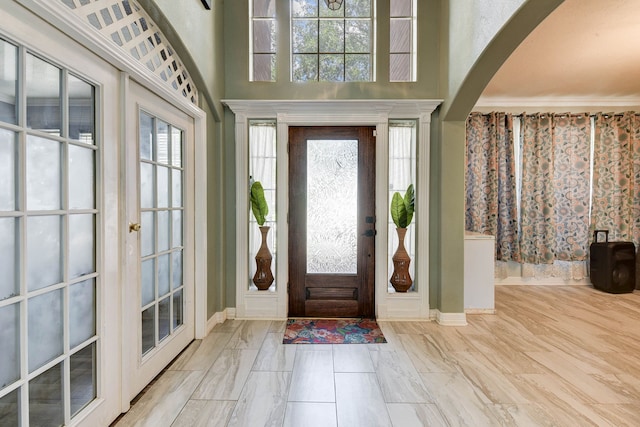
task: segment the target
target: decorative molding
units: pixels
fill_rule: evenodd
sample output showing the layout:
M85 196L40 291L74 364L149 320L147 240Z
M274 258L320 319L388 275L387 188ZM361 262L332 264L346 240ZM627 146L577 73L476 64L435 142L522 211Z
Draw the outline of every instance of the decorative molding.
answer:
M438 324L445 326L467 326L466 313L443 313L436 309L436 320Z
M419 291L406 294L396 294L388 292L388 235L386 226L379 227L376 239L376 281L375 286L376 314L379 318L396 319L418 319L425 320L429 318L429 267L428 263L429 219L429 179L430 125L432 112L441 104L442 100L418 99L385 100L221 100L235 115L236 188L248 188L248 123L250 119L276 119L277 133L277 212L288 212L288 163L287 146L289 125L312 126L329 125L376 126L377 131L376 144L376 191L377 195L376 214L379 224L387 224L388 210L388 120L397 118L418 120L419 131L417 144L420 151L418 168L419 206L416 217L417 221L425 226L420 228L417 245L420 251L421 262L415 279ZM288 279L288 227L285 214L278 215L277 232L277 274L275 292L249 291L248 256L248 232L249 210L247 193L242 191L236 193L237 220L236 234L236 305L238 318L287 318L288 296L286 286Z
M481 109L492 108L490 109L503 108L514 109L518 108L523 110L533 108L537 109L544 108L562 109L563 108L572 110L578 108L582 110L596 107L600 109L605 108L637 108L640 104L640 97L634 96L622 96L613 98L609 97L529 97L525 98L517 97L480 97L474 106L474 110Z

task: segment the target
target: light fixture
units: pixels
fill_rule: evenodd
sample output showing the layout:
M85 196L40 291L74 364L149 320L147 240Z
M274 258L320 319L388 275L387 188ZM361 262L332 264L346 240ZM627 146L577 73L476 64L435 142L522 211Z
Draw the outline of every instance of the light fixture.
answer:
M343 0L325 0L325 2L327 6L330 10L339 10L342 5Z

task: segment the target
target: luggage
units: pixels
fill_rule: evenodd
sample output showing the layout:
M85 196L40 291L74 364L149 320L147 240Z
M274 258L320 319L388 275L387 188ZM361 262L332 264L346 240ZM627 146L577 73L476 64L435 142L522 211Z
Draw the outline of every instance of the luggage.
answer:
M608 242L608 230L595 230L593 242L590 246L590 277L594 288L605 292L617 294L634 292L636 284L636 256L634 242ZM598 242L598 233L605 233L605 242Z

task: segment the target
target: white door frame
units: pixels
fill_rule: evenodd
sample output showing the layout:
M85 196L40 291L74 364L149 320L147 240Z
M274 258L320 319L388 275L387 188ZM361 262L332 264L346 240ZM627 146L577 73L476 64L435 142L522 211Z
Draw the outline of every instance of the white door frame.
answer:
M202 338L207 334L207 197L206 113L201 109L170 89L144 65L97 32L87 21L82 21L60 1L42 0L10 0L7 6L3 1L3 8L17 9L22 15L26 12L18 3L46 21L39 24L29 13L29 19L17 20L17 25L25 26L25 40L34 40L33 33L34 29L43 24L52 26L114 67L122 72L119 85L111 89L120 94L120 105L116 107L123 113L126 102L129 75L139 83L194 119L195 145L194 149L196 153L194 165L195 181L194 185L195 199L194 215L195 227L195 270L194 274L195 286L195 339ZM119 202L123 197L122 193L105 195L105 204L110 210L109 217L112 221L105 225L105 233L121 236L118 247L103 248L99 255L115 260L113 268L109 269L108 273L113 274L111 283L118 283L117 292L122 295L123 273L122 265L123 247L122 231L126 227L118 211ZM120 160L117 156L125 137L125 117L121 116L116 116L111 123L118 123L118 129L109 127L108 132L114 132L109 138L118 148L111 159L116 166ZM109 308L109 313L119 313L116 322L118 326L117 334L122 337L122 330L128 326L122 324L122 301L120 306ZM121 396L121 412L129 409L129 401L119 389L113 394ZM121 363L116 366L110 366L108 371L119 377L122 370ZM114 170L102 171L119 179L119 168L114 166ZM117 350L123 354L130 350L120 345ZM104 129L105 119L99 117L100 129ZM42 43L47 43L46 37L42 37Z
M429 163L431 114L443 101L426 99L407 100L222 100L235 113L236 175L236 188L249 188L248 153L248 128L250 119L275 119L277 127L277 166L276 227L276 292L249 290L248 255L248 236L249 208L248 191L236 191L237 218L236 227L236 318L270 318L283 319L287 317L288 303L287 285L288 281L288 233L287 214L289 202L288 197L288 126L355 126L375 125L377 130L376 147L376 210L377 226L375 261L375 307L377 319L415 319L426 320L432 317L429 307ZM419 150L416 205L416 218L418 226L416 245L420 258L415 282L420 284L417 291L402 294L388 292L388 237L387 220L389 215L388 184L388 124L390 119L415 119L418 124L418 146Z

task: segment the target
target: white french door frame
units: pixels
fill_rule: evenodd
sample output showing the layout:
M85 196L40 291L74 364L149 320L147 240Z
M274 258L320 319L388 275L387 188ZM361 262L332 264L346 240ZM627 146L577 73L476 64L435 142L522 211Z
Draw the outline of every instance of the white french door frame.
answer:
M376 210L377 234L375 238L375 310L377 319L394 320L428 320L434 316L429 307L429 164L431 115L443 100L407 100L323 100L313 101L291 100L222 100L235 113L236 188L249 188L248 152L249 142L248 126L251 119L275 119L277 128L277 165L276 227L277 231L276 288L275 292L249 290L248 281L249 250L248 243L249 206L248 191L236 191L237 220L236 225L236 298L235 317L253 319L285 319L288 314L288 230L287 215L289 203L288 196L288 126L376 126ZM389 200L388 163L389 153L388 124L391 119L415 119L418 124L418 172L416 186L419 193L416 197L416 250L420 257L419 264L416 274L417 291L405 293L388 293L388 232Z
M194 162L194 193L198 195L194 201L195 239L193 243L194 251L194 326L196 339L205 337L207 332L207 176L206 133L206 113L201 109L165 86L148 68L100 34L87 21L79 21L60 0L10 0L3 3L2 9L15 10L16 19L11 23L20 27L24 34L23 41L36 40L44 45L43 51L56 52L55 41L58 37L34 37L34 31L44 27L53 27L79 45L87 49L121 73L112 86L101 86L101 90L109 89L109 99L120 97L120 105L103 100L98 106L96 114L103 110L105 116L97 116L98 128L103 131L102 138L116 145L116 149L102 154L103 162L98 168L102 182L120 182L119 188L103 188L103 226L97 237L97 264L104 267L104 282L110 286L110 292L116 292L119 298L119 305L108 305L99 311L98 316L109 316L109 333L115 332L118 338L111 351L120 352L117 360L104 361L99 358L102 368L118 379L117 388L111 387L103 392L108 395L120 397L120 413L129 409L130 401L125 392L126 376L126 354L131 350L123 340L124 331L128 326L124 324L123 307L123 286L125 275L123 267L124 247L123 231L128 225L122 214L123 186L119 165L122 160L121 153L126 133L125 126L126 118L124 113L127 99L129 79L133 78L143 86L194 119L194 150L196 154ZM81 64L83 58L81 49L72 52L65 60L70 64ZM101 245L105 236L118 236L117 244ZM112 421L104 419L100 422L80 419L76 422L91 425L101 425ZM98 383L99 390L105 386ZM99 400L90 405L101 404Z

